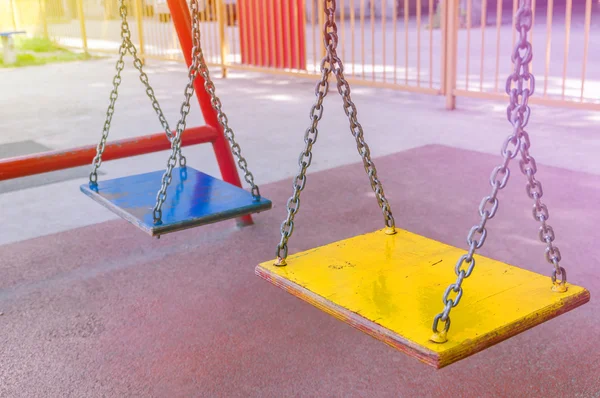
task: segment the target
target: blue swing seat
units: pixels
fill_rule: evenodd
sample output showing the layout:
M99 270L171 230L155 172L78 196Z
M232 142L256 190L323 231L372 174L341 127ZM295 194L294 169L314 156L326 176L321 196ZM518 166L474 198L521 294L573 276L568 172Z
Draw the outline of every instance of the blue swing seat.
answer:
M256 200L250 192L187 166L183 168L174 168L172 175L172 181L167 190L167 198L162 207L162 219L155 223L153 214L157 193L160 188L164 170L141 174L81 185L81 191L113 212L152 236L158 236L168 233L234 218L270 209L272 205L271 201L262 197Z

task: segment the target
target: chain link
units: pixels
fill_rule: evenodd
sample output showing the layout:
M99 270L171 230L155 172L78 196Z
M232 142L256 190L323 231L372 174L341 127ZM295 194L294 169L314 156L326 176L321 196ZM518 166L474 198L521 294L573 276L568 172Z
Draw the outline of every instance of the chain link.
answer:
M172 180L172 172L177 163L177 157L181 147L181 136L186 127L186 119L190 110L190 101L194 93L194 81L198 73L201 52L200 41L200 32L198 8L198 0L191 0L192 24L192 62L188 69L188 80L184 92L184 100L180 108L180 118L176 126L175 133L171 141L171 152L167 164L167 168L161 180L161 187L157 195L157 200L153 212L154 222L159 223L162 218L162 206L167 198L167 189Z
M561 255L558 247L554 245L555 235L553 228L546 222L549 218L549 212L547 206L540 201L543 195L542 185L535 177L537 167L534 158L529 154L530 143L528 134L523 130L521 145L521 159L519 163L521 171L527 178L526 191L528 195L534 202L532 210L533 218L541 224L538 231L539 240L546 245L545 254L545 258L554 268L551 278L554 285L554 289L558 291L564 291L566 287L567 276L565 268L560 265Z
M244 173L245 179L251 186L251 191L255 200L260 200L260 191L258 186L254 182L254 178L252 174L249 170L245 159L241 154L241 148L235 140L234 134L232 130L228 125L228 119L226 115L222 110L222 105L220 100L216 95L214 83L210 77L209 71L204 58L201 45L200 22L198 7L198 0L191 0L192 26L192 39L193 43L192 54L192 62L189 68L188 81L185 91L185 99L181 107L181 118L177 124L175 134L172 140L172 147L166 170L163 176L161 187L157 195L157 201L153 211L155 223L160 222L162 216L162 212L161 208L167 197L167 189L172 180L171 174L174 167L175 167L177 154L180 150L181 140L181 135L185 129L187 116L190 110L190 100L194 93L194 80L199 73L205 81L204 88L211 98L211 104L217 113L217 117L220 124L224 130L224 134L230 145L233 155L236 156L238 165Z
M333 72L336 76L338 92L342 96L344 105L344 110L349 119L351 133L355 138L358 152L361 156L366 174L368 175L372 189L376 195L377 200L383 214L385 225L392 230L395 229L395 221L392 214L390 206L385 196L383 187L378 177L376 168L370 156L370 150L363 136L363 129L357 118L357 109L351 98L350 91L350 87L343 74L344 67L342 62L336 52L336 45L331 45L331 57L333 61ZM331 33L337 45L337 30L333 22L334 29Z
M143 63L137 55L137 50L131 39L131 33L129 25L127 21L127 8L123 0L119 0L119 10L121 18L121 37L122 41L119 50L119 56L116 65L117 72L113 79L113 89L110 95L110 100L103 127L102 136L97 148L97 153L93 160L92 169L90 176L90 183L97 184L97 171L102 163L102 157L110 129L116 101L118 94L118 88L122 80L121 73L124 68L124 57L128 52L134 57L134 65L140 74L140 80L146 88L146 93L150 99L153 107L166 134L168 139L172 141L173 135L166 119L151 86L147 75L143 70ZM178 155L182 168L186 165L186 160L181 153L181 149L179 149Z
M118 97L118 89L122 80L121 73L124 68L124 57L128 51L128 41L130 37L130 33L128 25L126 23L126 9L122 3L120 8L122 20L121 33L122 42L119 48L119 55L115 67L117 72L113 78L113 88L110 94L109 100L110 99L106 114L106 118L103 127L101 139L96 149L97 151L92 163L92 170L90 173L89 178L90 184L97 184L97 171L102 163L102 155L105 149L106 143L110 129L112 118L114 114L116 101Z
M515 46L511 56L514 66L514 72L509 75L506 84L506 90L510 100L507 110L507 117L513 127L513 131L504 142L501 151L503 162L493 170L490 177L491 193L482 200L479 207L480 222L471 228L467 237L468 253L460 257L455 266L456 281L448 286L443 296L444 309L434 317L432 328L435 336L444 336L438 341L443 343L450 326L450 310L457 306L462 296L462 282L473 273L475 265L474 253L484 245L487 235L486 223L496 215L499 203L497 193L506 186L510 175L509 163L520 153L521 157L519 164L521 171L528 177L527 194L534 200L533 213L534 218L542 223L539 232L540 241L547 244L546 259L555 267L552 277L554 285L560 275L559 285L564 286L566 279L566 271L559 264L561 257L558 248L552 244L555 238L553 228L546 223L548 216L548 209L540 200L543 194L541 183L534 178L537 169L535 161L529 153L530 143L529 136L524 129L528 123L531 111L527 101L535 91L535 79L528 69L532 58L532 45L526 38L532 24L532 13L530 0L522 0L515 18L515 28L519 33L519 39ZM445 324L441 332L438 327L440 321ZM453 299L449 297L451 292L457 293Z
M356 140L357 149L362 158L364 167L383 213L386 226L393 230L395 225L390 206L384 194L382 185L378 178L375 166L370 156L370 150L363 136L363 129L357 119L357 109L350 96L350 87L343 74L343 65L336 51L338 41L337 28L335 21L336 0L323 0L326 17L323 28L323 37L326 53L320 64L321 77L315 87L315 93L316 99L310 111L311 124L305 132L304 139L305 146L298 159L299 171L293 182L294 191L287 203L287 216L281 225L281 238L276 250L277 261L275 265L285 266L288 253L287 243L294 230L294 219L300 208L300 195L306 184L306 172L312 161L312 147L316 143L318 135L318 123L322 117L324 108L323 102L329 90L329 76L333 72L336 77L338 92L342 96L344 104L344 110L349 119L351 131Z
M535 160L529 152L531 145L529 135L524 129L530 118L530 108L528 104L528 99L535 91L535 77L530 73L528 64L532 58L532 46L526 39L526 33L532 26L532 11L529 4L530 0L526 0L527 7L522 7L517 14L515 28L521 33L519 42L515 47L512 56L516 71L508 78L506 90L512 100L507 110L507 118L515 126L520 127L520 148L521 158L519 162L520 169L527 179L526 190L527 194L534 202L532 210L533 218L541 224L538 231L539 240L546 245L545 254L546 259L554 268L551 278L556 290L561 291L566 290L567 277L565 268L560 265L561 255L558 247L553 244L555 238L554 229L546 222L549 218L549 212L547 206L540 201L543 195L542 184L535 177L537 166ZM516 81L516 88L510 89L509 81ZM526 82L529 82L529 87L524 87ZM521 104L516 100L521 97Z
M205 62L202 50L200 47L199 54L199 72L204 80L204 87L211 99L211 104L213 108L217 113L217 118L224 131L224 134L229 143L232 153L236 157L238 166L244 173L244 179L251 187L252 194L255 200L259 200L261 196L259 188L255 183L253 174L249 171L247 162L241 153L241 147L236 141L234 133L228 124L228 118L222 109L222 104L219 98L216 94L215 86L210 76L209 70Z
M145 87L147 95L151 102L152 106L155 111L169 141L173 140L174 136L160 106L159 102L155 95L154 90L151 86L147 75L143 69L143 61L138 57L136 48L132 41L128 39L129 47L129 51L134 60L133 65L139 72L139 79ZM186 159L181 152L181 148L179 148L178 154L180 167L185 167L186 163Z

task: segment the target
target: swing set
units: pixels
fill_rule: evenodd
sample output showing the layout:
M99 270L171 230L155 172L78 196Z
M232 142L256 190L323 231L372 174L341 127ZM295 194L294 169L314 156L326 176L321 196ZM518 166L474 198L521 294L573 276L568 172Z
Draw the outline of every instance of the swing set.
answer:
M315 88L316 100L310 111L310 124L304 135L304 146L298 159L299 171L293 181L293 193L287 203L287 216L280 227L281 237L273 260L260 263L255 270L258 276L358 329L427 364L440 369L584 304L590 300L587 289L567 283L567 276L549 219L548 207L542 202L542 184L536 179L537 165L530 152L531 144L526 128L530 117L529 97L535 92L535 79L529 68L533 52L527 37L532 21L530 0L522 0L514 21L519 37L511 56L515 69L506 80L506 91L510 100L506 114L513 130L501 147L502 163L493 169L490 178L491 192L481 200L478 211L480 218L467 234L468 252L398 228L370 153L337 49L336 0L323 0L325 16L323 37L326 53L321 63L321 76ZM191 15L185 0L167 0L188 67L188 82L185 88L180 118L174 132L169 127L131 40L124 0L120 0L121 44L106 117L99 146L1 161L0 180L81 165L83 160L93 159L89 182L81 186L82 192L150 235L156 236L242 216L242 224L251 223L250 214L270 209L272 202L262 197L229 125L203 57L200 38L198 0L191 0ZM332 73L335 78L356 146L383 217L384 225L382 229L288 256L288 242L294 230L294 220L300 209L300 196L305 187L315 144ZM526 192L533 202L532 213L539 225L538 236L545 247L545 258L553 267L551 278L476 254L488 238L486 225L496 215L499 205L498 193L507 185L510 175L510 162L518 156L520 169L527 179ZM107 140L118 92L125 55L133 56L135 66L165 133L110 144ZM97 171L103 160L114 159L170 148L166 170L98 182ZM219 180L187 166L182 146L212 142L223 177ZM186 119L194 92L198 98L207 126L186 128ZM252 191L243 190L233 165L234 157ZM472 282L465 295L462 284L468 277ZM452 313L452 330L450 313L461 302L461 308Z

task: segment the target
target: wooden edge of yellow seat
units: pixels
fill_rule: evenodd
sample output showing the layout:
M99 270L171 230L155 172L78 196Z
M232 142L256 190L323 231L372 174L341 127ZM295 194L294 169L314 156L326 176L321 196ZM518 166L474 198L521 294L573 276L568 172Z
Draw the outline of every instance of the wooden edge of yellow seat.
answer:
M506 325L489 333L481 340L475 344L467 345L460 345L446 352L438 353L412 342L389 330L310 291L258 265L255 269L255 273L260 277L280 288L318 308L340 320L410 356L414 357L426 364L439 369L465 358L527 330L533 327L558 316L584 304L590 300L590 292L584 288L579 294L570 296L561 302L546 308L542 313L537 313L533 316L528 316L519 322Z
M563 300L545 308L541 311L527 316L517 322L508 324L501 327L488 333L479 341L475 344L467 345L459 345L441 355L439 359L439 364L435 367L441 368L479 352L543 323L572 310L590 301L590 293L586 288L582 288L578 294L565 297ZM448 335L451 339L451 330Z

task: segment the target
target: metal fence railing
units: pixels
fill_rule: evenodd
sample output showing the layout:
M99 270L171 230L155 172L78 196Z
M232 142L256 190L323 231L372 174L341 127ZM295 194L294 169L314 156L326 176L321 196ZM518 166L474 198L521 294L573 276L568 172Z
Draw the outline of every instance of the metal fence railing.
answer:
M349 80L353 83L447 96L448 107L452 109L456 97L504 98L504 81L511 68L510 54L517 35L511 24L519 0L337 0L339 40L338 51L344 61ZM201 0L201 27L204 53L208 63L223 69L243 69L302 76L313 76L319 73L320 59L324 51L321 38L322 4L321 0ZM600 2L593 0L531 0L534 18L531 40L534 47L533 71L537 78L538 91L532 101L551 105L600 109L600 68L590 66L600 64L600 53L589 50L600 47ZM115 52L120 42L120 23L116 0L0 0L0 30L11 27L25 29L32 35L45 35L66 46L90 51ZM165 0L128 0L129 17L134 43L139 43L143 57L176 60L183 59Z
M597 52L589 52L593 48L600 48L600 2L589 0L531 0L533 15L533 25L530 35L534 53L532 64L532 71L536 77L537 87L534 102L596 109L600 109L600 68L594 68L589 65L598 65L600 58ZM466 13L456 41L457 47L457 73L455 94L459 96L473 96L487 98L498 98L504 95L504 81L512 69L510 54L516 39L516 32L512 27L511 22L518 5L518 0L497 0L493 2L482 0L477 23L472 23L474 12L472 5L475 0L467 0Z

